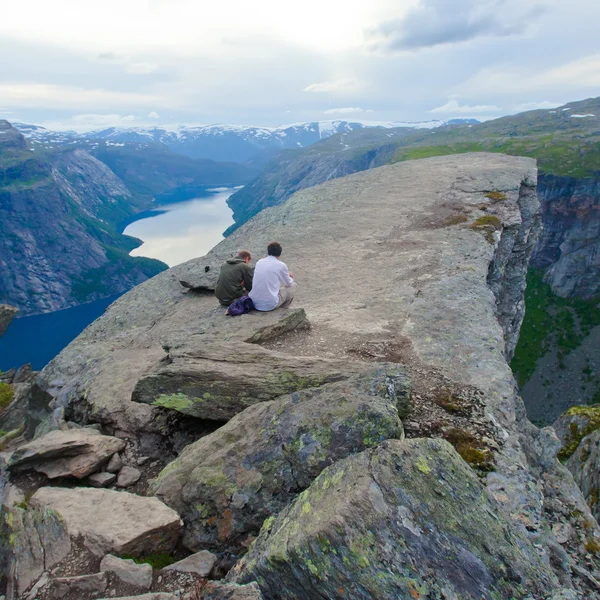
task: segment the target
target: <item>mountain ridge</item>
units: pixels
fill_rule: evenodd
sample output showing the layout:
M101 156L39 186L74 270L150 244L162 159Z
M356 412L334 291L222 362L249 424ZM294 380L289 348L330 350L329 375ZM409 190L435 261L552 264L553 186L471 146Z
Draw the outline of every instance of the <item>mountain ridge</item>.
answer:
M65 131L54 132L39 126L17 123L17 127L34 143L50 147L55 144L88 144L101 139L110 144L134 143L143 144L156 144L192 158L208 158L219 161L248 162L263 150L278 149L304 148L333 135L366 128L377 128L382 129L404 127L411 129L429 129L452 124L478 122L473 119L453 119L418 122L389 122L350 120L334 120L297 123L275 127L264 127L222 124L202 125L177 125L126 127L113 127L80 133Z

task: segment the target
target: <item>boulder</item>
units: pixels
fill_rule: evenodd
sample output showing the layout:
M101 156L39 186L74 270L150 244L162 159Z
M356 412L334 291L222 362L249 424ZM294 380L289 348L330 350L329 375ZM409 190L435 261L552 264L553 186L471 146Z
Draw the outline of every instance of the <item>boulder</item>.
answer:
M32 369L31 364L25 364L17 369L13 378L12 383L25 383L33 379L36 373Z
M559 458L566 460L576 451L580 443L586 436L600 428L600 406L574 406L570 408L552 424L557 436L562 443L562 447L559 453Z
M110 460L106 468L106 471L112 473L118 473L122 469L123 465L123 461L119 453L115 453Z
M14 307L6 304L0 304L0 336L2 336L8 327L18 310Z
M226 421L253 404L274 399L284 394L348 378L357 369L353 362L310 357L284 355L269 351L255 344L241 344L237 342L211 341L193 349L180 352L170 348L168 362L161 361L148 373L139 380L132 395L132 400L178 411L191 416L212 420Z
M240 585L228 583L214 582L208 582L203 591L202 600L263 600L263 596L258 585L254 582L244 585Z
M70 594L78 598L95 597L105 592L108 584L108 581L106 572L100 572L98 573L72 577L61 577L50 580L47 588L50 598L59 600Z
M141 476L141 472L137 469L133 467L129 466L123 466L118 475L117 482L118 487L129 487L133 485L138 482Z
M151 565L146 563L141 564L137 564L131 559L122 559L109 554L102 559L100 566L101 571L112 572L122 582L131 585L144 591L148 591L151 588L153 579L153 570Z
M95 473L89 476L87 480L89 484L93 487L102 488L107 487L111 484L116 480L116 475L112 473L103 472L101 473Z
M88 428L63 431L59 430L52 431L41 437L20 447L11 455L8 464L10 470L15 471L33 470L46 474L49 478L66 477L85 478L96 470L114 454L125 447L125 441L114 437L101 435L98 431Z
M207 551L200 551L185 558L164 568L163 571L173 571L183 573L193 573L198 575L203 578L207 577L211 572L218 558L213 554Z
M573 454L566 463L567 467L572 474L595 518L600 520L600 430L596 430L582 439L577 448Z
M182 525L178 514L155 497L143 497L128 493L102 489L85 488L69 489L54 487L44 487L37 490L30 500L31 506L40 510L52 511L64 522L71 537L82 536L85 546L96 555L104 555L108 553L142 556L154 553L171 552L179 535Z
M58 514L44 507L35 508L29 505L26 510L15 505L11 508L3 507L2 512L3 539L7 539L9 549L7 575L8 598L18 597L41 577L44 571L51 569L66 557L71 552L71 541L64 523Z
M186 447L178 458L162 470L152 485L153 492L182 515L185 523L184 542L192 551L205 548L238 552L244 550L251 538L257 534L264 519L277 512L298 493L308 487L321 470L339 459L380 443L386 438L403 438L403 431L396 404L409 393L409 378L400 366L390 366L371 369L348 380L294 393L273 402L264 402L249 408L215 432Z
M466 599L544 597L560 587L550 565L542 560L533 542L506 517L502 508L486 490L474 473L447 442L440 440L415 439L400 441L388 440L378 447L340 461L327 469L282 513L265 523L258 538L248 554L227 577L238 583L257 581L266 599L295 599L350 598L357 600L412 598L462 598Z
M33 382L18 384L14 385L14 398L10 405L4 410L0 416L0 429L7 431L17 428L23 427L26 439L32 439L39 424L46 419L50 413L49 406L52 400L52 396Z
M155 593L148 593L140 595L123 597L117 597L103 598L99 600L180 600L180 593L160 592Z

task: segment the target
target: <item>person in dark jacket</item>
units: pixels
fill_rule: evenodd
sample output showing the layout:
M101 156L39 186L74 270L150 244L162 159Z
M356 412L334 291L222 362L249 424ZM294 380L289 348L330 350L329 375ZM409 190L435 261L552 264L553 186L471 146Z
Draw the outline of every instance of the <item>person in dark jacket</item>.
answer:
M228 306L235 300L246 295L252 288L253 273L254 269L249 264L251 260L251 253L246 250L241 250L236 257L228 259L221 268L217 284L215 290L215 294L221 305Z

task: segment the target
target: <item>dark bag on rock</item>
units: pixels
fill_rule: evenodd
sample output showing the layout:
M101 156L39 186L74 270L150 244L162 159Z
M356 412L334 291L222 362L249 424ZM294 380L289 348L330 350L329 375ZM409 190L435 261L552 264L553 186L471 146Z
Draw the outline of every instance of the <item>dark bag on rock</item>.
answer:
M249 296L244 296L231 303L226 314L232 316L236 316L247 313L254 309L253 302Z

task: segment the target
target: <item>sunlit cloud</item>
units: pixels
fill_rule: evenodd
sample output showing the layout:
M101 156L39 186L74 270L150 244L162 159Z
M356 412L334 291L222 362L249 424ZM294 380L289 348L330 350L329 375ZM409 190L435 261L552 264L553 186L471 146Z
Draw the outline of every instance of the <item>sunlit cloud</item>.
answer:
M325 110L324 114L330 115L334 114L347 115L362 113L370 113L375 111L369 109L365 109L357 107L344 107L342 108L336 108Z
M356 91L361 87L360 81L356 78L348 78L339 80L327 81L310 84L303 89L304 92L321 93L336 93Z
M429 112L434 113L450 114L459 113L469 113L471 114L484 112L500 112L502 109L494 105L475 105L471 106L466 104L462 105L455 99L451 99L446 104L430 110Z

